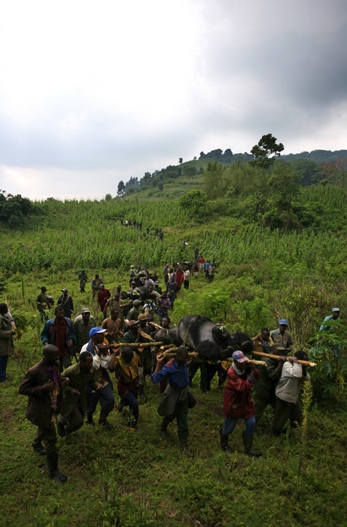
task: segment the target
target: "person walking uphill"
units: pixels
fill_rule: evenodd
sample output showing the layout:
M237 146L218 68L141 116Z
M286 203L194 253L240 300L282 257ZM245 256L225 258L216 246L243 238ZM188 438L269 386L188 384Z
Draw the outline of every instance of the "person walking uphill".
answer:
M228 371L227 376L227 384L224 393L224 408L225 420L220 435L220 442L222 450L230 453L234 451L228 445L228 437L233 431L236 425L238 419L243 418L246 424L246 429L243 433L243 441L246 455L257 457L261 456L261 452L253 450L253 439L256 423L254 415L255 409L252 399L252 388L259 378L260 374L256 368L253 361L249 361L242 351L237 350L232 354L233 362Z
M152 379L155 383L159 383L166 378L168 380L168 384L162 396L162 398L157 410L159 415L163 417L160 429L163 436L168 436L167 427L176 417L181 451L190 458L195 455L189 450L187 441L188 435L188 409L196 405L196 401L190 389L189 382L189 377L187 364L188 360L188 352L186 348L181 346L176 350L176 357L168 362L163 366L165 358L157 359L156 369L152 375Z
M289 357L289 360L283 364L281 376L276 388L276 399L274 416L273 421L273 432L275 436L284 433L284 426L289 418L291 428L295 428L303 421L303 414L299 399L299 394L302 383L310 381L310 375L306 372L306 367L298 362L298 360L308 361L308 355L302 350L298 350L293 357Z
M61 398L62 386L67 380L63 380L59 372L59 368L57 364L59 360L59 350L56 346L47 344L43 349L43 359L28 370L19 387L19 393L28 396L28 405L26 413L28 420L38 427L35 437L32 444L33 450L42 455L47 454L47 463L50 478L62 483L67 481L67 477L58 471L58 459L57 436L55 425L55 420L60 408ZM44 440L45 448L41 445Z
M130 416L127 425L130 431L135 431L139 415L138 393L139 377L139 356L135 353L131 347L126 346L121 348L120 355L116 356L114 360L114 370L117 382L118 393L120 397L120 401L116 407L117 412L122 412L124 407L128 405L130 412Z
M8 308L7 304L1 302L0 307L0 382L4 382L7 380L6 373L8 358L13 352L14 347L13 344L13 336L15 335L15 331L11 323L11 318L9 317Z
M59 348L60 371L65 368L71 365L71 356L75 356L75 351L74 347L76 339L76 335L74 329L71 319L64 316L64 308L61 306L57 306L55 310L55 317L54 317L46 322L40 336L43 345L52 344Z
M63 387L63 395L60 416L57 421L58 434L62 437L78 430L83 425L84 417L87 407L87 402L86 387L90 386L93 390L97 391L101 389L103 385L98 382L95 371L93 369L93 354L87 351L82 351L79 356L79 361L77 364L70 366L63 371L62 376L69 378L69 384Z
M112 429L111 424L107 421L107 417L113 409L115 402L113 392L113 385L108 372L114 370L113 366L115 355L110 352L109 344L104 337L106 330L98 327L95 327L90 330L90 340L82 347L81 352L87 351L93 354L93 368L96 374L98 381L102 387L97 391L93 390L90 386L86 386L87 400L87 408L86 413L87 419L86 424L93 424L93 416L98 402L100 403L101 409L100 413L99 424L108 430Z
M61 289L62 295L60 295L56 304L62 306L64 310L64 316L70 319L71 319L71 316L74 311L73 301L71 296L69 295L68 291L69 290L65 288Z

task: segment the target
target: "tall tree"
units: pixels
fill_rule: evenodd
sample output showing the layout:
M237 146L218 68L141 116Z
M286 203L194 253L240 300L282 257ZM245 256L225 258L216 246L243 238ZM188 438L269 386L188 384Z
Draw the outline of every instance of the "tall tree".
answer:
M254 145L251 150L251 154L256 158L250 162L251 165L256 166L267 169L273 164L275 160L275 156L280 156L280 154L284 149L283 143L276 143L277 139L276 137L272 136L272 134L268 134L262 136L257 145ZM273 157L269 156L273 155Z
M117 193L119 196L123 194L125 190L125 185L123 181L121 180L118 185L117 192Z
M281 228L288 230L298 227L300 221L294 211L293 202L298 198L300 191L300 184L299 186L300 177L290 164L278 163L275 166L273 175L269 178L268 182L270 193L270 198L269 202L270 208L267 213L264 214L263 218L264 224L273 228Z

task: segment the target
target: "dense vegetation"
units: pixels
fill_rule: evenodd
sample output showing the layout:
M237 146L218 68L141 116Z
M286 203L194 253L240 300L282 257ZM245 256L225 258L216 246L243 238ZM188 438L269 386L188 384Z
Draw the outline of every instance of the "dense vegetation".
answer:
M141 199L140 194L100 201L59 201L51 199L39 204L41 213L25 231L2 226L0 265L1 301L8 302L20 332L8 369L11 380L1 385L0 407L2 466L0 481L3 505L0 525L45 527L102 526L273 526L323 526L344 525L347 511L345 499L346 480L343 462L347 446L345 381L346 377L346 326L342 323L334 335L316 337L322 319L337 305L344 321L347 310L346 297L347 250L345 240L347 204L343 177L334 182L301 187L292 166L276 163L270 173L249 165L221 166L208 159L203 173L184 179L185 200L181 201L182 189L178 178L168 197ZM18 395L18 385L27 368L40 360L41 347L39 336L41 325L35 306L35 299L42 284L56 300L62 287L67 287L74 298L76 313L84 305L89 305L99 322L102 317L88 290L80 295L77 275L85 267L90 278L98 271L112 293L118 283L128 286L128 269L132 263L156 271L160 277L165 263L192 259L195 246L208 259L217 262L217 275L210 285L202 276L192 282L190 291L181 291L172 314L174 324L186 313L199 313L221 321L231 330L242 329L254 336L264 325L274 329L280 317L288 318L296 349L305 346L320 364L304 394L305 422L301 428L281 438L274 438L267 432L256 438L256 447L263 451L263 457L255 460L242 455L241 424L232 435L237 452L229 456L219 450L218 434L222 419L222 393L215 382L209 395L200 393L196 382L194 388L199 404L190 413L190 445L196 455L193 461L180 456L174 429L167 443L158 437L159 418L155 410L160 397L156 386L146 383L149 402L141 406L138 431L131 435L126 428L122 416L114 414L110 420L114 427L113 432L85 427L59 442L62 471L70 477L66 486L55 484L48 479L44 461L31 452L34 427L24 419L26 399ZM330 353L337 343L342 349L339 360ZM208 173L213 174L215 185L209 189ZM156 235L155 228L163 228L163 241ZM264 423L270 426L271 414L268 410ZM132 226L122 225L121 219L131 219Z

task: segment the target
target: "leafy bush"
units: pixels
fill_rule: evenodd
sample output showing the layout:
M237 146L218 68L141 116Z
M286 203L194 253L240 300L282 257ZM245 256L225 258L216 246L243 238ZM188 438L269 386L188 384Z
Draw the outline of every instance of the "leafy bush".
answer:
M315 398L319 401L328 400L338 402L344 397L347 378L347 327L341 320L329 321L330 330L321 331L315 335L315 344L309 352L310 359L318 364L312 371L311 375L314 393Z

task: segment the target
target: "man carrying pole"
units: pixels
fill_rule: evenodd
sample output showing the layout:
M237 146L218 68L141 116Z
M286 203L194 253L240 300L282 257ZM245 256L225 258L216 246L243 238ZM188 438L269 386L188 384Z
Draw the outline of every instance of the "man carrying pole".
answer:
M239 349L232 354L233 361L227 373L227 384L224 393L224 410L225 418L222 430L220 436L220 443L222 450L231 453L234 451L228 446L228 437L233 431L239 418L245 419L246 429L243 433L243 441L246 454L253 457L260 457L262 453L253 449L253 439L256 423L254 415L255 408L252 399L252 390L260 375L253 362L248 359Z
M181 450L187 457L194 457L193 453L189 450L187 441L188 435L188 408L192 408L196 403L196 401L190 390L188 369L187 364L189 358L188 350L182 346L176 349L176 356L163 366L165 356L158 358L156 368L152 376L154 382L159 383L166 378L168 383L158 408L158 414L163 417L160 429L163 436L168 436L167 427L175 418L177 420L178 432Z
M276 388L276 400L274 417L272 426L274 435L279 435L284 433L284 426L289 418L291 428L295 428L303 419L303 415L299 399L299 393L302 383L310 380L310 376L306 371L306 366L299 363L299 361L308 361L308 356L304 351L300 350L295 353L294 357L290 357L283 365L281 377Z

